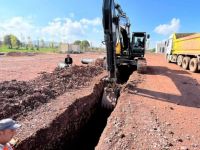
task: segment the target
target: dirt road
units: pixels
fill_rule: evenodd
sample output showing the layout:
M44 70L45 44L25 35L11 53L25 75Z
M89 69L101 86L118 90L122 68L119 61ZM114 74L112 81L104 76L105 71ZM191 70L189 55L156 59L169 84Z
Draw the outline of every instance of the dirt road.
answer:
M151 149L160 150L167 150L165 149L175 150L200 149L200 120L199 116L200 112L200 78L199 74L190 73L189 71L185 71L175 64L169 64L164 61L164 55L147 54L148 66L148 72L144 75L140 75L134 72L130 78L126 87L122 93L118 102L117 106L109 118L107 125L102 135L99 143L96 149L99 150L105 149L122 150L136 149L137 150L153 150Z

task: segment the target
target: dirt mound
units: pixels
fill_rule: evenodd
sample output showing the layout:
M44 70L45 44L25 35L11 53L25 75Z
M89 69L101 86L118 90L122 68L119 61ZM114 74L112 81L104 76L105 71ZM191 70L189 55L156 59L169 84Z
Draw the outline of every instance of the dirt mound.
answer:
M89 85L92 78L103 72L103 68L98 66L74 66L70 68L61 69L57 68L51 73L44 73L40 76L34 80L28 81L29 82L12 80L13 81L5 81L0 84L0 119L7 117L11 117L16 118L21 115L25 115L27 112L36 108L44 103L48 102L49 100L58 96L62 94L73 89L77 89Z
M39 53L33 52L9 52L5 55L10 56L33 56Z
M97 58L95 62L95 65L98 66L104 67L104 59L98 58Z

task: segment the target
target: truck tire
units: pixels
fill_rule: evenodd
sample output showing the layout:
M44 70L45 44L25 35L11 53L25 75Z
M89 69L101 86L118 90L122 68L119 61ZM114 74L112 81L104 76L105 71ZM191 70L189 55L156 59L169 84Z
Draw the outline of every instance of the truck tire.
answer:
M167 63L171 63L170 55L166 55L166 59Z
M198 59L196 58L192 58L190 61L189 66L189 70L192 72L197 72L198 70Z
M183 58L182 54L181 56L180 54L177 59L177 64L178 66L182 66Z
M183 69L187 70L189 67L190 57L187 57L187 56L183 58L182 67Z

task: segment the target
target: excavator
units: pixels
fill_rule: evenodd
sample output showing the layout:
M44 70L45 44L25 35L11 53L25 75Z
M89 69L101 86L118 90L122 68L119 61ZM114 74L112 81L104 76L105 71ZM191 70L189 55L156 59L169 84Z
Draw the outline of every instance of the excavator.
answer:
M102 100L102 105L104 108L113 109L115 106L120 93L120 87L118 82L122 77L127 75L128 71L131 67L136 67L139 73L145 73L146 69L146 60L144 57L147 41L151 37L145 33L147 32L134 32L130 33L130 29L131 25L128 17L124 11L122 10L120 5L113 0L103 0L103 4L102 11L103 19L102 19L104 34L104 42L106 49L106 60L107 66L108 76L105 80L106 85L105 86L103 95Z

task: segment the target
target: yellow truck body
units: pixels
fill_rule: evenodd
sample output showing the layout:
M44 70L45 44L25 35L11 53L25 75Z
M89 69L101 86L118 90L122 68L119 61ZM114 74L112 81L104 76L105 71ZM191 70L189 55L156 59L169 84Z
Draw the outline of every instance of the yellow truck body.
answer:
M166 54L166 58L168 62L173 62L180 66L184 69L188 69L193 72L198 72L196 71L200 70L200 33L176 33L169 37L169 39L165 42Z
M176 54L179 55L177 54L192 55L200 55L200 33L179 33L175 34L177 33L173 34L172 50L172 54Z

